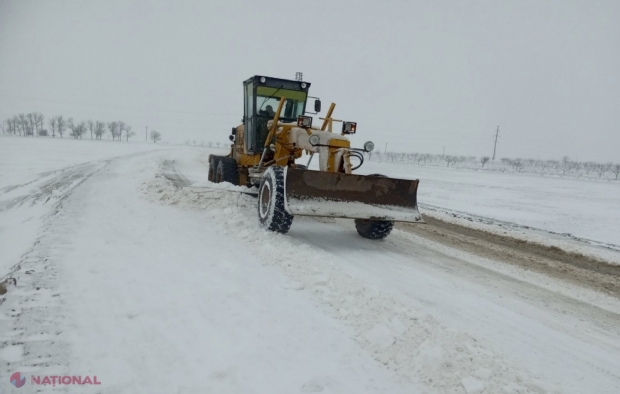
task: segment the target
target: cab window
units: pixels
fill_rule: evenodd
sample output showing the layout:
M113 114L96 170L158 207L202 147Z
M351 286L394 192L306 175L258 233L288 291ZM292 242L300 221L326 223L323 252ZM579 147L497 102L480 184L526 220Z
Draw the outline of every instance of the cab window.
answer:
M257 110L257 115L272 118L274 116L280 101L281 97L286 97L280 118L295 120L298 116L303 114L304 107L307 95L306 92L297 91L270 87L260 86L256 88L257 94L256 100Z

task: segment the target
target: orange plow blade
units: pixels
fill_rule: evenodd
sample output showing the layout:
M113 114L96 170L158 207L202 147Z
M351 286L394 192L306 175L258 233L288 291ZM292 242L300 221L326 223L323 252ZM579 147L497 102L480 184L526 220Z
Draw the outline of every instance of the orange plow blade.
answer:
M370 175L366 176L354 174L333 173L300 169L287 168L285 175L285 208L289 214L303 216L316 216L418 223L425 223L417 207L417 191L419 180L411 180L391 178Z

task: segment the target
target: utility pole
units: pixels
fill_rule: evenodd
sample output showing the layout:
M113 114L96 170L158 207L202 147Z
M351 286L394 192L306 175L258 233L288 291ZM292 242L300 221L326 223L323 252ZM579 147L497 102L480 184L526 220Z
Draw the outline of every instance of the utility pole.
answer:
M145 126L145 141L148 142L148 126Z
M494 150L492 159L494 162L496 155L496 150L498 137L499 131L499 127L498 125L496 132L494 147Z
M385 145L384 152L384 156L386 154L387 150L387 142Z
M442 158L443 157L445 156L445 146L443 146Z

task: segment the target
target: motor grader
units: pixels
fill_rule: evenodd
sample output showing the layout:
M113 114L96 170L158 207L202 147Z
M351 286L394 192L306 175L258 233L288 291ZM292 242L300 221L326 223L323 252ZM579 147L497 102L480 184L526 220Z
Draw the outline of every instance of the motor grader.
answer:
M215 183L228 182L232 184L258 188L258 219L262 228L281 233L287 233L295 216L316 216L354 219L357 232L363 237L370 239L382 239L389 235L396 221L416 223L424 222L417 208L418 180L393 179L377 174L365 176L352 173L363 164L365 154L373 150L374 144L369 141L361 148L352 148L347 135L356 133L358 124L332 118L336 104L331 104L319 127L313 127L313 116L321 112L321 100L308 96L310 82L255 76L244 82L244 114L241 125L232 128L230 153L226 156L209 155L208 180ZM318 156L318 171L308 168L314 156ZM314 113L306 110L308 99L314 99ZM296 164L303 155L309 155L308 165ZM334 131L334 123L341 125L340 133Z

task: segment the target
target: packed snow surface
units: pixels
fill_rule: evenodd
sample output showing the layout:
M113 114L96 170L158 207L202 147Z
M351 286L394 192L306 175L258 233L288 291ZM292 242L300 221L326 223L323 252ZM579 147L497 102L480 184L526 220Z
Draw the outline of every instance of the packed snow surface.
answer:
M28 155L49 162L55 173L16 175L5 181L0 197L0 246L4 273L17 279L17 286L10 286L0 305L1 368L5 378L17 370L26 375L96 375L102 386L36 387L28 382L21 392L49 391L123 393L544 393L620 393L620 301L613 297L593 296L577 285L520 270L396 230L383 242L359 238L350 220L296 218L287 236L262 231L257 224L256 198L232 188L205 183L207 150L184 147L168 147L163 151L151 144L112 145L106 153L88 154L107 141L71 141L63 159L48 157L47 139L0 139L4 151L26 149ZM16 390L6 378L0 380L0 392ZM463 187L471 193L479 189Z

